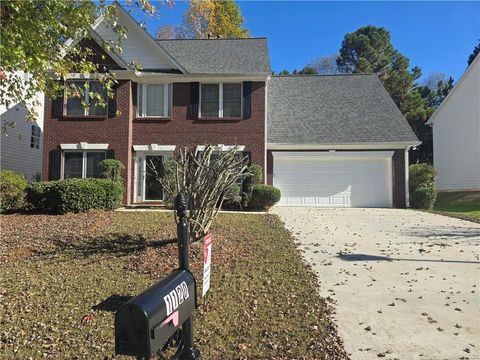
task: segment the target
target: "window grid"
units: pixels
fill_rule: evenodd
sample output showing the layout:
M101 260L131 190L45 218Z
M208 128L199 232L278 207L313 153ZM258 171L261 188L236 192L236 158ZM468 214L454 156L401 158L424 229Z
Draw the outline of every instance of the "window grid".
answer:
M220 118L227 117L233 117L238 118L242 117L243 111L243 83L202 83L200 86L199 113L199 117L216 117ZM204 99L205 95L204 90L211 85L218 85L218 101L208 100ZM213 108L214 115L212 115L212 109L205 110L205 106L209 102L213 102L218 103L218 112ZM239 86L239 91L235 91L235 87ZM236 99L230 97L237 96L240 97Z
M106 159L106 151L64 151L63 179L74 178L101 177L101 168L99 164L102 160Z
M172 94L172 84L138 84L137 93L137 117L170 117L171 113L172 101L171 102ZM149 114L148 104L149 96L149 88L152 89L159 86L163 86L162 93L163 99L160 99L161 106L159 109L160 111L156 114ZM152 101L154 98L151 98Z
M39 127L35 125L32 125L31 136L31 148L39 149L40 145L40 138L41 132Z
M64 114L68 116L69 115L77 116L102 115L107 115L107 106L103 107L99 105L95 104L95 100L90 99L90 88L96 93L100 93L106 104L107 102L107 92L104 86L98 81L78 81L67 81L66 84L70 83L74 83L76 87L84 87L84 92L83 101L89 105L85 109L82 104L82 100L78 97L72 97L68 98L65 91L64 100Z

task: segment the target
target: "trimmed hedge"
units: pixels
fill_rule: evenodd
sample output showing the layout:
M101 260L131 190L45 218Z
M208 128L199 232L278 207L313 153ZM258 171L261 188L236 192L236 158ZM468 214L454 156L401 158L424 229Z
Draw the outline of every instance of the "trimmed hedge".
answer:
M18 210L22 208L24 204L24 191L27 185L26 179L22 175L10 170L0 170L0 213Z
M267 209L272 206L280 200L281 194L280 190L272 186L268 185L262 185L255 185L253 188L251 198L248 206L254 209L259 209L263 210Z
M62 213L73 212L75 213L95 209L113 210L121 206L123 197L123 187L119 182L105 179L88 178L86 179L71 179L46 182L33 183L27 186L26 190L27 196L27 201L34 210L43 211L62 214Z
M102 169L102 176L103 178L115 181L122 181L125 168L124 164L121 161L113 159L106 159L100 162L100 166Z
M435 179L436 173L432 165L426 164L415 164L409 166L409 183L410 205L411 208L424 209L431 209L435 202L437 193L435 185Z

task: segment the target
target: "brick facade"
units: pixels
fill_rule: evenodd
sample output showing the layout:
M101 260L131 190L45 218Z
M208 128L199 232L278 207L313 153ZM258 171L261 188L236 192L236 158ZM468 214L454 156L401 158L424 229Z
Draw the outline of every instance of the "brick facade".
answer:
M147 145L152 144L185 146L192 147L201 144L245 145L245 151L251 152L251 162L263 166L265 150L265 82L252 82L251 107L251 117L247 119L230 119L226 120L218 119L211 120L189 119L187 115L190 93L189 83L173 83L172 116L168 119L135 119L136 84L130 81L121 81L116 93L117 108L120 112L120 116L99 118L90 117L62 118L58 119L54 116L52 107L53 101L45 99L44 148L43 179L48 181L49 167L49 154L63 143L109 143L109 150L114 150L115 158L125 164L126 170L124 184L126 189L124 200L126 204L132 203L134 182L133 175L133 145Z
M398 208L406 208L405 177L405 150L401 149L394 150L392 160L392 193L393 207ZM267 170L266 174L267 184L272 185L273 183L273 158L272 151L268 150L267 153Z

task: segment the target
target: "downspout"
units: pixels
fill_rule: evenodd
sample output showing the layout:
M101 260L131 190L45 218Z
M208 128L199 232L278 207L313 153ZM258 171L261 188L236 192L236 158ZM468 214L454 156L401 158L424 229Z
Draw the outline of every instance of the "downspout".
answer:
M266 186L267 182L268 175L267 152L267 127L268 119L267 121L268 112L268 108L267 104L268 100L268 82L270 78L268 75L265 81L265 92L264 113L264 183Z
M406 208L408 208L410 207L409 200L409 151L411 147L412 146L407 146L405 149L405 154L404 158L405 164L405 194Z

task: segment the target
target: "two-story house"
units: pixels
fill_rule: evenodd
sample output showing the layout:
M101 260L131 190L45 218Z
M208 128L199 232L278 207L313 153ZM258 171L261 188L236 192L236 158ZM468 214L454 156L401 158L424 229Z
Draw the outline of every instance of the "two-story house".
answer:
M113 73L118 81L115 99L108 99L107 109L92 105L84 110L78 98L45 99L44 180L99 176L98 162L106 158L115 158L126 164L124 204L142 203L161 200L164 194L147 167L158 166L182 146L200 150L204 144L219 144L219 151L235 145L249 157L251 162L263 166L266 183L276 185L282 192L281 205L315 206L406 207L408 200L408 149L419 142L396 106L375 75L282 77L272 76L266 39L155 40L119 6L119 20L128 30L128 38L122 42L122 54L104 51L99 45L105 40L113 39L115 35L103 21L99 21L92 27L91 38L83 41L83 45L93 48L106 71ZM94 75L72 74L67 81L101 91ZM142 71L136 71L128 65L134 61L142 65Z

